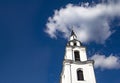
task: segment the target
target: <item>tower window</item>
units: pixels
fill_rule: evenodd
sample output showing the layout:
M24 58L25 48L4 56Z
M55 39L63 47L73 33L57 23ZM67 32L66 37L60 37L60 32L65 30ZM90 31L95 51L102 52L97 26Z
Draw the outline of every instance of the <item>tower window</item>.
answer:
M77 45L75 41L74 44L75 47Z
M74 51L75 61L80 61L80 58L79 51Z
M81 70L77 70L77 80L80 81L84 80L83 71Z

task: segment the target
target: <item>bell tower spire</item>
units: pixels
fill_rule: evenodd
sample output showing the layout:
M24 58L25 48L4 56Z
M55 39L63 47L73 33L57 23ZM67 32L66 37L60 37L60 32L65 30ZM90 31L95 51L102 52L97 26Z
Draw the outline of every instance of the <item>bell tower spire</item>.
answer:
M80 41L78 40L76 35L72 29L72 31L70 37L70 38L67 43L67 45L65 51L64 59L63 64L63 68L62 70L60 83L96 83L94 72L93 65L94 65L94 61L92 60L88 60L87 57L86 52L86 48L83 46L82 46Z
M77 46L81 46L81 42L78 40L76 35L74 31L72 30L69 40L67 44L67 46L75 46L73 47Z
M72 30L70 38L70 40L77 39L77 37L73 30Z

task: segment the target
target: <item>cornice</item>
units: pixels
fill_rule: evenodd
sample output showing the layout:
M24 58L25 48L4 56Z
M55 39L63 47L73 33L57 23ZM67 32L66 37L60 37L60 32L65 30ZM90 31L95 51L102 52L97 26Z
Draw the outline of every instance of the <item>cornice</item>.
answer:
M91 63L94 64L94 60L81 61L75 61L67 59L66 61L66 58L63 62L63 64L87 64Z

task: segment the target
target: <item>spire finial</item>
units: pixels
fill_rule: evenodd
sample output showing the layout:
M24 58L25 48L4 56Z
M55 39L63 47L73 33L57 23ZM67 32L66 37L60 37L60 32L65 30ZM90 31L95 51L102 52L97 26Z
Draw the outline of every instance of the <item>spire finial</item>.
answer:
M74 29L74 26L72 27L71 36L74 35L77 37L75 33L74 32L73 27Z
M72 29L71 36L75 34L73 30Z

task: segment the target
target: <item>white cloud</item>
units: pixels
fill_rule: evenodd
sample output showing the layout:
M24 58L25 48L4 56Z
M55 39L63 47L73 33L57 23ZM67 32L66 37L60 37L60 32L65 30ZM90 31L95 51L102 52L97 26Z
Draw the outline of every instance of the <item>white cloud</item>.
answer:
M62 32L64 34L63 36L64 38L68 38L70 33L71 27L74 26L75 26L74 31L75 31L77 35L79 40L83 42L89 42L93 41L99 43L104 43L112 34L112 30L109 25L111 19L113 19L115 17L120 17L120 2L115 3L111 2L108 5L108 3L106 4L102 3L94 5L95 6L90 6L89 3L85 3L84 5L77 5L69 4L64 8L59 9L61 10L55 10L55 12L53 16L51 17L49 17L47 24L46 22L46 27L47 27L45 31L46 32L53 38L57 38L58 34L58 32Z
M119 69L120 67L120 58L116 56L114 56L111 54L110 56L106 57L105 55L96 54L90 58L95 61L95 68L108 69Z

